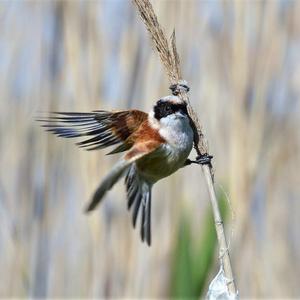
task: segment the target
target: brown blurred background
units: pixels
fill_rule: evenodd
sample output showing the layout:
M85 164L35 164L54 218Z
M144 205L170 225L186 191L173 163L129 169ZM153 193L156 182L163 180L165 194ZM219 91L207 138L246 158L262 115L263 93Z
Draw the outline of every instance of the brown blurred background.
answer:
M188 167L155 185L153 196L153 244L150 248L141 243L138 230L132 231L130 215L126 209L125 188L120 183L109 193L101 207L88 217L82 211L97 185L119 156L107 157L104 152L86 152L74 146L74 141L59 139L43 131L35 121L38 111L90 111L95 109L134 108L149 111L156 100L169 93L167 80L157 55L153 51L146 31L131 2L124 0L100 1L1 1L0 6L0 166L0 297L125 297L129 298L198 297L205 294L209 283L217 272L217 249L208 198L200 168L196 166ZM265 298L300 297L300 238L299 231L300 207L300 132L300 1L213 1L152 1L160 21L169 37L175 26L184 76L191 88L191 100L204 126L215 165L216 187L226 222L234 270L241 297ZM233 215L226 200L226 193L231 201Z

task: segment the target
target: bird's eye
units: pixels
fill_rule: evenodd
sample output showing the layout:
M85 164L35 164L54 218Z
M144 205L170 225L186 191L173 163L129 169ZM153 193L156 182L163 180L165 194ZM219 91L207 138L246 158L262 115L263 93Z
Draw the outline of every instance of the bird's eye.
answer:
M159 100L154 107L154 114L155 118L159 120L162 118L172 114L173 112L174 114L174 105L166 102L166 101Z
M172 111L172 108L170 104L167 104L165 107L165 111L169 113Z

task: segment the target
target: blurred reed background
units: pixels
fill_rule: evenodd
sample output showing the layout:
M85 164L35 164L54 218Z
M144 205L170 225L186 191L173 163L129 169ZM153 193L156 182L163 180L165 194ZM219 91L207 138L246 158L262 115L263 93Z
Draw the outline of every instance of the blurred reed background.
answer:
M44 132L34 120L39 111L90 111L95 109L134 108L149 111L156 100L169 93L166 77L157 57L153 52L146 31L130 1L120 0L101 1L0 1L0 111L0 165L0 297L119 297L137 298L146 297L198 297L205 294L209 282L217 272L217 256L214 230L210 213L208 198L200 168L195 166L183 169L155 186L153 197L153 244L150 249L140 241L138 230L132 231L130 215L126 209L125 188L120 183L109 193L100 208L88 217L82 211L97 185L118 157L106 157L105 152L87 152L75 147L73 141L62 140ZM216 184L227 218L228 237L233 228L230 247L237 283L242 297L300 297L300 238L299 233L300 203L300 178L299 174L300 122L300 1L183 1L153 1L155 10L168 35L176 28L178 47L185 77L191 86L191 100L203 123L215 164ZM235 215L234 222L225 199L224 190L229 195Z

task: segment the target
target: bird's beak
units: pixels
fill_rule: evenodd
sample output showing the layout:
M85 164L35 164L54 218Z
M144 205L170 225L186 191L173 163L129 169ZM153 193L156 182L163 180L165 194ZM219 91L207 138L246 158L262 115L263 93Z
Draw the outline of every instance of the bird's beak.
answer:
M180 110L176 112L176 116L180 118L186 118L187 117L186 113L182 110L180 108Z

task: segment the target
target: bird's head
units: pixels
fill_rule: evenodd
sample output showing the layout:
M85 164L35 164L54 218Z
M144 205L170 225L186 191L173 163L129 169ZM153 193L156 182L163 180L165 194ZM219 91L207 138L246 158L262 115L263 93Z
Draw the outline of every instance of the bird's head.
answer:
M186 122L189 118L186 103L177 96L170 95L162 98L157 101L149 115L151 122L155 127L168 126L180 122Z

